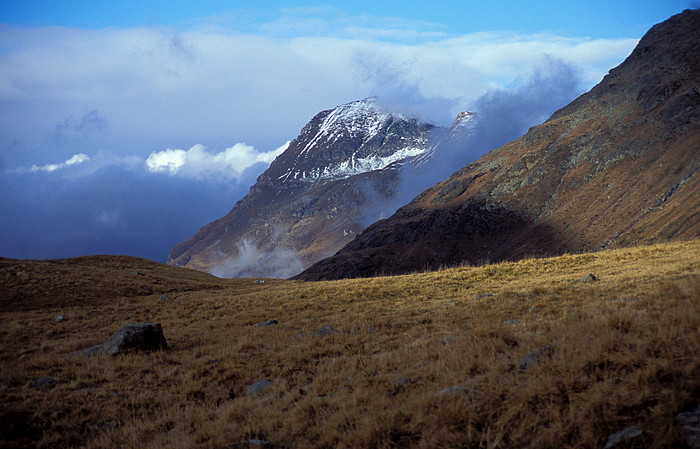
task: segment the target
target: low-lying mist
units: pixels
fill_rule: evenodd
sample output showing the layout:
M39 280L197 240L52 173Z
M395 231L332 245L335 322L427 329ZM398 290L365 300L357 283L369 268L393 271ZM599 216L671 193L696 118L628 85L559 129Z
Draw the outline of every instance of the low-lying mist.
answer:
M211 269L210 273L218 277L228 278L257 277L280 278L289 278L303 271L303 266L297 252L293 248L277 247L269 251L261 250L250 238L245 238L237 243L237 256L226 259Z

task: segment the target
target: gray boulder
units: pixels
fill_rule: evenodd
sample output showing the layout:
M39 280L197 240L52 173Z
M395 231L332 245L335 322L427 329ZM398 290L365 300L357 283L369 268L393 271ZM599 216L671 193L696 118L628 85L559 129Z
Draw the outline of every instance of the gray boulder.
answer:
M167 349L168 345L163 333L160 323L153 323L147 322L126 325L119 330L108 337L104 343L74 352L67 355L66 358L70 359L79 356L91 357L101 354L115 355L135 351L152 351L162 349Z
M146 322L126 325L106 339L102 346L106 353L112 355L133 351L150 351L162 349L167 349L168 345L163 333L160 323L154 323Z

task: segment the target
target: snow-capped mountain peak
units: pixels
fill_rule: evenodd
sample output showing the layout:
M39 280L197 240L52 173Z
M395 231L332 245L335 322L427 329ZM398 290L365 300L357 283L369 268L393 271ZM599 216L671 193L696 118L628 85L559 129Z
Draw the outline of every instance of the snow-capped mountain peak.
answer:
M419 155L426 151L429 131L434 127L430 124L418 122L395 113L389 113L378 104L374 97L352 102L317 114L290 145L287 151L272 164L268 173L274 183L304 182L328 179L341 179L355 175L385 168L393 164Z

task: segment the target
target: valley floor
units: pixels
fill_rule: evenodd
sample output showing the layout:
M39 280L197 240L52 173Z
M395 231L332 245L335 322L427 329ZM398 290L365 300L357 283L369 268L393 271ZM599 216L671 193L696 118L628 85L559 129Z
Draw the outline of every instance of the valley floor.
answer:
M332 448L460 447L465 448L604 448L610 435L636 425L624 447L683 447L682 429L676 417L700 404L700 240L390 277L311 283L271 279L219 279L206 274L129 257L98 256L56 261L0 260L0 447L173 448L303 447ZM157 352L66 358L68 353L100 343L127 323L160 322L170 348ZM262 379L259 390L248 388ZM271 319L275 324L255 326Z

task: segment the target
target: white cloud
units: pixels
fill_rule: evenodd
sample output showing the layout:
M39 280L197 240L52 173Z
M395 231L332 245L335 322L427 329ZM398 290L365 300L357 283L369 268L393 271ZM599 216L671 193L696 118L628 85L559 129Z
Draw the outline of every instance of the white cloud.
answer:
M79 153L72 156L72 157L64 162L56 164L49 164L41 166L33 165L30 170L33 172L40 171L52 172L63 168L79 164L81 164L90 160L89 156L83 153Z
M144 163L150 173L165 173L199 179L211 177L218 177L230 179L239 178L244 171L258 163L269 164L289 146L289 141L282 146L269 152L258 152L255 148L244 143L238 143L216 154L209 153L203 145L198 144L185 151L181 149L170 149L151 153Z
M164 172L174 174L178 172L185 163L187 152L183 150L175 150L169 149L163 151L151 153L145 162L149 171L155 173L160 173Z

